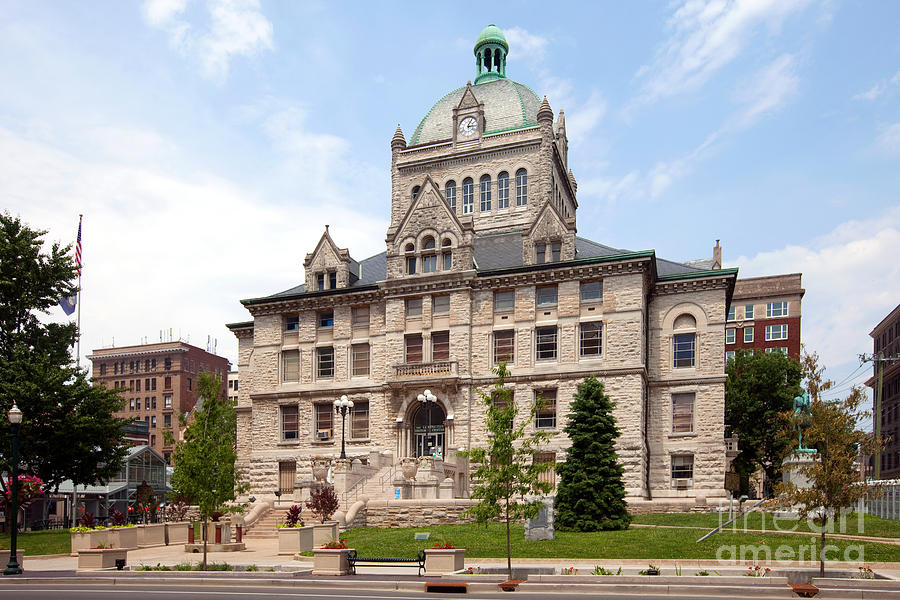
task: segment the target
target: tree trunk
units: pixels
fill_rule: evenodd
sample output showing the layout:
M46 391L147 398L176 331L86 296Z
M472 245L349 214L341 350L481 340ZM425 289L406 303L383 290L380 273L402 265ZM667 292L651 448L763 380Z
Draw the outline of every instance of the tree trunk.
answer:
M820 544L821 544L820 551L820 568L819 577L824 579L825 560L826 526L827 520L823 518L823 523L822 528Z
M506 537L507 553L508 579L512 580L513 577L511 563L511 542L510 527L509 504L509 499L507 496L506 501L506 509L505 513L506 519Z
M205 572L207 568L207 547L208 543L207 522L207 518L205 515L202 522L203 546L203 555L202 568Z

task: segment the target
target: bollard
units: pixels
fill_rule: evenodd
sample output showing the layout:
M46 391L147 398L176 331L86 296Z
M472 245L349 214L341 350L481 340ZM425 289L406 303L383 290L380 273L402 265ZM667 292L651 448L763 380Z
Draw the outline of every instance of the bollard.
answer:
M215 543L217 544L221 544L222 542L222 531L221 524L217 523L215 526Z
M195 528L193 523L190 523L188 530L188 544L194 544L195 542Z
M242 525L237 525L236 528L236 542L241 544L242 540Z

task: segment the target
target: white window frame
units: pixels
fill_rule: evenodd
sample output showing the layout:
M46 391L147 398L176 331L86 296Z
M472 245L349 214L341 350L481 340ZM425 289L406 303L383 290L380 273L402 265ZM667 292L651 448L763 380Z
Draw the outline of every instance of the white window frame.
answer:
M726 328L725 343L728 344L736 344L736 328Z
M770 341L787 340L789 335L788 324L779 324L775 325L766 325L765 334L765 340Z
M743 339L745 343L750 343L754 341L755 334L753 326L743 328Z
M671 430L672 434L687 434L694 433L695 421L695 412L696 396L695 392L676 392L671 394L672 417L671 426ZM690 422L687 430L676 431L676 425L675 421L676 403L679 401L685 401L689 399L689 406Z
M770 318L787 317L789 309L787 301L781 301L777 302L769 302L766 306L766 317Z
M754 319L754 315L755 311L753 304L745 305L744 312L744 316L746 320Z

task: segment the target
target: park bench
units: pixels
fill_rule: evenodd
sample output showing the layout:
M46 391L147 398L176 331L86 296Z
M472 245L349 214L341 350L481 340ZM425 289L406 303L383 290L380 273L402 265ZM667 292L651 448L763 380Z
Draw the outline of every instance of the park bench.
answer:
M349 570L351 574L356 574L356 565L377 566L400 567L417 565L419 570L418 576L422 576L422 572L425 568L425 551L419 550L416 558L396 558L374 557L358 557L356 550L350 550L347 555Z

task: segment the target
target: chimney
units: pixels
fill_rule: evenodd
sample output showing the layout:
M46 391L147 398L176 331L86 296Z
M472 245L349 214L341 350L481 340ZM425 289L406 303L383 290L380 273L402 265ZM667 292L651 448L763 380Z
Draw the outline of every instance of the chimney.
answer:
M722 248L720 245L720 240L716 239L716 244L713 250L713 259L712 270L720 270L722 267Z

